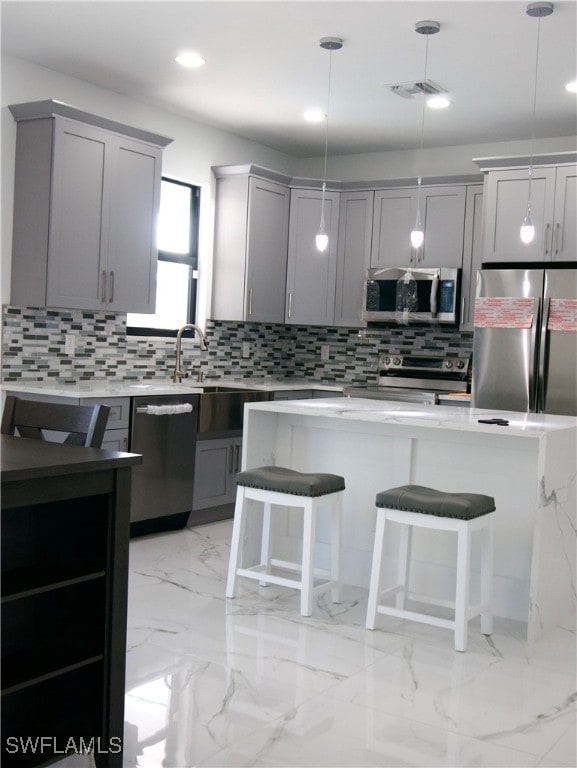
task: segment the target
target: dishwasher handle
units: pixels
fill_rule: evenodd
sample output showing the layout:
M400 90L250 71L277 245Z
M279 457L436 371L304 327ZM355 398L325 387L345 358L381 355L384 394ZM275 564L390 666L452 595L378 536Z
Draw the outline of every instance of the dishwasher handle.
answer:
M136 415L151 415L155 416L166 415L176 415L193 412L193 405L189 403L181 403L183 404L165 405L144 405L136 407Z

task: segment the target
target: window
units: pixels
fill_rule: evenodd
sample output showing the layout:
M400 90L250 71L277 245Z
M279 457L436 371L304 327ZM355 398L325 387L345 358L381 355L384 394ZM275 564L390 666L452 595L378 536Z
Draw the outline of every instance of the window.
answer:
M158 219L157 238L158 255L156 308L154 314L142 314L128 313L127 318L127 334L132 335L158 335L173 336L182 325L195 321L198 257L198 232L200 187L163 177L161 184L160 210Z

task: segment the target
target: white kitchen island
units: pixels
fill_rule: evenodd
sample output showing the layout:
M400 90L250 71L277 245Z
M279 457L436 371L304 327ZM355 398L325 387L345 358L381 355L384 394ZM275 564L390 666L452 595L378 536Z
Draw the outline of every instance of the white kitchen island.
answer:
M344 508L344 583L368 588L375 521L374 501L377 491L408 483L430 486L446 491L484 493L495 497L494 615L527 622L527 639L537 641L546 630L558 625L574 631L576 612L576 521L577 419L571 417L468 409L349 398L247 404L243 444L243 469L264 465L280 465L303 471L333 472L346 477ZM414 537L412 589L450 600L454 593L455 540L450 535L417 530ZM298 515L286 510L275 529L275 542L285 559L295 559L301 538ZM319 520L317 553L323 566L329 562L329 521ZM392 580L396 561L396 530L387 541L385 573ZM481 424L478 419L496 417L509 420L509 426ZM473 568L478 568L477 542L473 545ZM478 586L478 570L472 577L473 598ZM257 531L249 531L257 551Z

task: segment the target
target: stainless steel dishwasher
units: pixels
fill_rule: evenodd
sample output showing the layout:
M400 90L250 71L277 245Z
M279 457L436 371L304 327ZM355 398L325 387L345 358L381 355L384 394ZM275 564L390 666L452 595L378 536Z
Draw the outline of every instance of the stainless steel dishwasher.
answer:
M132 399L131 416L130 451L144 456L142 464L134 468L132 474L131 515L131 535L135 536L185 527L192 506L199 395L175 395L170 396L136 397Z

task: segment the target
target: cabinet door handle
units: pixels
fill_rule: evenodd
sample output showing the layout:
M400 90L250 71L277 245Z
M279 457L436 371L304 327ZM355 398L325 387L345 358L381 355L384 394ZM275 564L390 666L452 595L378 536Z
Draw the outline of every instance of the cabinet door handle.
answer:
M114 297L114 271L110 271L110 287L109 298L109 302L112 302Z
M101 283L101 302L105 303L106 301L106 293L107 275L106 271L102 270Z
M240 445L237 444L235 447L235 471L238 472L240 471Z
M292 292L289 292L288 303L288 316L290 319L292 312Z
M248 315L251 316L252 314L252 306L253 290L251 287L249 290L249 298Z
M555 255L557 256L560 252L562 246L561 235L561 226L558 221L555 226Z
M233 446L229 446L229 474L233 474L234 464L234 453Z
M460 325L463 325L463 323L467 322L465 315L466 303L466 299L463 295L461 302L461 310Z
M545 228L544 235L544 250L545 256L547 256L549 252L549 241L550 225L551 224L547 223Z

